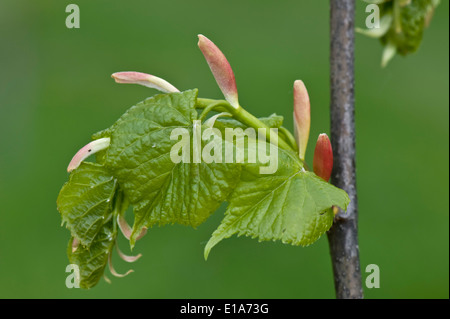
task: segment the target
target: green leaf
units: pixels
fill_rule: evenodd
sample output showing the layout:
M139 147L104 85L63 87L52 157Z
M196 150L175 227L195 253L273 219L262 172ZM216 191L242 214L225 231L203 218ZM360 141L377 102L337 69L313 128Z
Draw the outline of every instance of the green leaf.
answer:
M118 180L126 195L133 204L148 198L148 194L154 192L163 184L164 178L172 169L174 165L170 158L170 149L177 142L170 140L171 131L176 128L192 128L192 121L196 119L196 112L194 108L197 92L196 90L182 93L166 94L157 95L142 102L131 108L109 129L111 142L106 154L105 165Z
M133 107L120 118L112 127L100 134L108 134L111 139L111 143L105 155L104 160L105 165L118 180L121 188L134 207L135 220L131 242L134 246L135 239L143 227L149 227L155 224L164 224L177 223L196 227L206 220L221 204L239 181L240 165L221 163L193 163L191 158L191 163L174 163L171 159L170 154L172 147L179 141L169 139L173 130L183 128L189 132L189 136L193 138L193 121L198 117L195 109L197 90L184 91L186 92L157 95ZM202 140L202 147L207 142Z
M434 11L441 1L437 0L405 0L377 1L373 0L368 2L379 4L381 19L381 25L379 29L370 29L364 30L357 28L357 31L371 37L379 38L385 49L383 53L382 62L383 67L398 53L402 55L406 55L415 52L419 48L422 41L424 30L429 24Z
M83 162L79 167L70 174L69 180L62 188L57 199L57 207L61 215L63 223L71 232L72 236L80 240L81 244L89 247L104 223L109 220L112 214L112 204L116 189L116 181L110 173L101 165L88 162Z
M234 234L243 235L259 239L259 241L270 240L280 240L284 243L306 246L314 242L331 227L334 215L330 207L337 206L346 209L349 202L349 198L346 192L324 181L313 173L304 171L300 160L290 152L279 149L279 168L275 174L267 175L259 174L259 164L247 164L242 168L241 181L230 196L230 203L223 220L208 242L205 248L205 260L213 247L224 238L228 238Z
M90 288L96 285L102 276L106 265L108 261L108 257L114 246L116 234L113 230L113 219L111 221L103 225L95 238L89 247L85 247L80 244L75 251L72 251L73 238L70 239L67 250L70 263L78 265L80 272L80 287L86 289Z
M271 158L267 164L249 162L249 142L258 137L243 130L248 127L235 120L220 118L215 122L216 128L210 128L213 122L199 123L196 109L197 90L157 95L133 106L111 127L94 135L93 138L110 137L110 146L96 158L102 164L84 163L70 175L69 182L64 186L58 198L58 208L73 237L79 239L82 244L72 252L72 240L68 252L70 261L80 266L83 286L87 288L95 285L102 274L116 237L115 218L124 213L129 202L133 207L135 218L130 243L132 248L142 229L158 224L178 223L195 227L203 223L226 199L230 203L222 223L213 234L205 249L205 258L209 253L210 249L221 240L234 234L250 236L264 240L278 240L296 245L309 245L320 237L331 225L334 217L331 207L335 205L345 209L349 201L347 194L324 181L312 173L304 171L302 163L295 152L283 150L262 140L263 146L277 154L276 171L269 174L262 174L262 168L274 163ZM172 151L175 144L181 143L179 134L173 134L175 130L184 130L181 141L188 140L190 146L180 148L190 153L188 162L177 162L172 159L180 154ZM238 151L245 155L243 162L223 163L223 155L231 144L234 154ZM283 118L275 115L260 120L270 127L281 128ZM204 160L205 150L223 153L218 162ZM224 128L235 128L238 135L232 142L225 141ZM194 160L194 140L196 136L200 138L200 163ZM200 136L207 130L213 130L213 134L203 141ZM264 153L257 152L259 160Z
M148 227L157 223L161 225L171 223L177 223L196 227L205 221L221 204L232 190L239 180L240 166L235 164L207 164L203 163L197 164L191 164L181 163L174 166L170 174L170 178L166 179L164 184L155 193L156 195L150 200L142 200L135 208L135 222L132 233L139 232L142 227Z
M412 0L408 5L402 5L394 2L393 6L394 18L394 23L392 23L389 32L381 39L383 44L392 43L396 45L397 51L400 55L405 55L416 51L420 45L422 39L425 26L425 19L427 12L427 6L431 4L431 0Z

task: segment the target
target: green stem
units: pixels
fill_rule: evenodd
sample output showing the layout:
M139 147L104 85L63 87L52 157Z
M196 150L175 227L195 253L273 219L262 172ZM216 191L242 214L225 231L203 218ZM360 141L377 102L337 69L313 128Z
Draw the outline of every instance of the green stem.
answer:
M226 100L215 100L213 99L197 98L196 108L203 109L204 109L213 104L214 104L214 106L213 110L217 112L227 112L229 108L226 108L226 105L229 104Z
M311 171L310 167L309 166L306 162L307 161L303 161L303 166L306 171Z
M248 126L256 129L261 128L265 128L266 136L267 141L270 141L270 127L265 124L253 115L241 107L237 108L234 107L225 100L216 100L210 99L198 98L196 106L199 108L206 108L212 104L215 105L213 109L219 112L223 112L223 108L227 112L231 113L235 118L244 124ZM283 149L287 150L291 150L295 151L295 148L293 148L283 139L278 136L278 141L277 146Z
M215 103L210 104L204 108L199 118L200 121L203 121L206 117L209 112L213 110L218 106L219 106L221 102L220 101Z
M296 152L298 152L298 146L296 141L294 137L289 130L288 130L283 126L279 128L280 133L285 137L285 139Z
M253 115L245 110L244 108L240 107L236 109L230 105L232 107L228 111L239 120L244 124L245 124L256 129L261 128L265 128L266 140L270 142L270 127L265 124ZM288 150L293 150L289 144L287 143L278 135L278 146L283 149Z

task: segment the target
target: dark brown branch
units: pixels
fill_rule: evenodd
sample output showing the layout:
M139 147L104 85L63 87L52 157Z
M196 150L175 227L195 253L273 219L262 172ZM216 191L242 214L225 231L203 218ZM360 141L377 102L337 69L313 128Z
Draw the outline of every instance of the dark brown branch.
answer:
M340 210L331 229L328 233L328 237L333 268L336 294L336 298L363 298L357 231L357 201L355 163L355 135L354 112L354 28L355 0L330 0L331 9L330 24L331 32L330 36L331 46L330 58L331 68L331 139L334 157L334 164L332 176L332 183L338 187L344 189L349 194L351 201L346 213Z

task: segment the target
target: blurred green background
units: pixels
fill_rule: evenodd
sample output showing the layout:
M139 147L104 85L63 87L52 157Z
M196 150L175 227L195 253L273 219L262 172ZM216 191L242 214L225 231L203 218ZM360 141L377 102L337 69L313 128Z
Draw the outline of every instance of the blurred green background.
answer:
M301 78L307 85L312 103L312 126L308 160L311 164L313 146L318 134L329 131L329 1L298 0L274 1L265 0L191 1L116 1L106 0L44 1L0 0L0 298L335 298L327 236L310 247L304 248L234 237L219 243L206 262L203 258L203 247L223 216L223 208L196 230L178 225L152 228L134 250L145 255L131 266L136 272L123 279L111 277L112 285L102 281L90 291L65 288L66 248L70 233L63 228L56 207L56 196L67 178L66 167L74 153L90 140L91 134L110 126L128 107L156 93L152 88L115 84L110 75L117 71L143 71L163 77L181 89L198 88L202 97L220 98L221 94L197 45L197 34L202 33L214 41L226 54L235 71L241 102L251 113L262 116L275 112L284 116L287 128L292 128L292 83ZM356 35L356 97L357 165L359 200L359 232L362 273L368 264L378 264L381 271L381 288L364 290L366 298L449 298L449 290L449 14L448 1L442 1L417 53L406 58L396 56L386 69L380 69L381 47L377 40ZM65 8L70 3L78 3L81 13L81 29L67 29ZM363 27L366 15L364 2L357 0L357 25ZM116 259L115 269L124 273L131 265ZM120 240L121 250L129 251L125 241Z

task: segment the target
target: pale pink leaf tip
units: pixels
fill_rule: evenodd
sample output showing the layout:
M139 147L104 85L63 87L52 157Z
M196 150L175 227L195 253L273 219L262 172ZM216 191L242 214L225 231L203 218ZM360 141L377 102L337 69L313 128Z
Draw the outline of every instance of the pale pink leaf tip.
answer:
M228 61L225 56L222 52L213 42L203 35L199 34L198 36L199 40L198 45L204 56L212 72L214 77L226 100L235 108L239 108L238 94L237 89L235 78L233 71Z
M310 112L310 101L308 93L305 84L300 80L296 80L294 83L294 128L296 140L299 148L299 155L300 159L304 160L307 146L309 138L311 117Z
M110 144L110 138L101 138L96 140L89 143L79 150L74 156L68 166L67 171L70 172L78 167L84 159L97 152L107 148Z
M117 83L132 84L137 84L148 87L156 89L165 93L172 93L179 92L179 90L171 84L165 80L161 78L148 74L139 72L128 71L124 72L117 72L111 75Z

